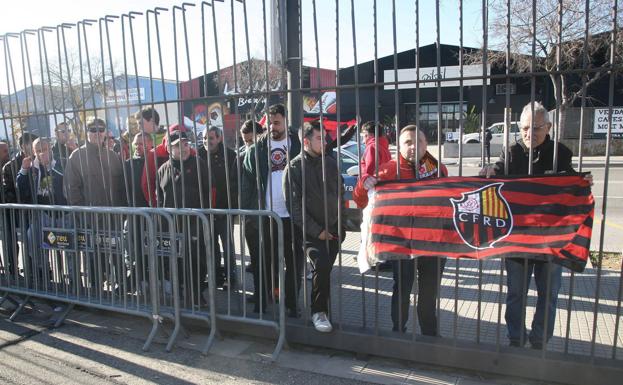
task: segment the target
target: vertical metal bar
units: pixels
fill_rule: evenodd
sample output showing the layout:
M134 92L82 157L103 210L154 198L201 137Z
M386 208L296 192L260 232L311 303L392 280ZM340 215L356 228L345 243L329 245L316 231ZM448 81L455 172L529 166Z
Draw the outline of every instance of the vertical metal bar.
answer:
M482 111L481 132L480 137L485 138L485 129L487 122L487 87L488 48L488 0L482 0L482 16L483 42L482 61L483 65L482 74ZM481 315L482 293L482 260L478 259L478 287L477 310L476 343L480 343L481 329ZM484 141L481 140L481 160L480 164L484 166Z
M53 30L46 27L39 28L40 40L40 57L45 59L45 74L43 71L44 67L43 60L40 60L40 64L42 73L42 77L41 82L42 86L42 90L44 97L44 108L47 112L47 106L45 102L45 77L47 74L47 79L49 88L50 96L50 100L53 116L55 127L58 125L57 115L57 111L55 105L55 98L53 94L52 86L51 82L50 73L45 37L45 32L52 32ZM79 31L79 27L77 30Z
M482 0L482 16L483 42L482 61L483 65L482 74L482 116L480 137L485 138L485 131L487 123L487 113L488 95L487 79L488 57L488 0ZM484 165L484 141L481 139L481 165ZM478 332L480 329L480 313L479 311L478 326ZM479 339L479 335L478 333L477 339Z
M350 0L351 12L351 23L353 46L354 69L355 99L355 104L357 127L358 128L357 137L358 158L361 158L360 150L361 142L360 135L361 125L360 106L359 83L358 71L357 50L357 44L355 22L355 11L354 0ZM362 326L366 329L366 323L365 288L365 277L362 273L361 278L362 314ZM359 175L362 175L361 162L359 165Z
M420 76L419 72L420 66L420 50L419 9L419 0L415 0L415 23L416 45L415 55L416 87L416 126L419 131L423 131L419 124L420 108ZM411 321L412 329L412 341L417 341L417 327L418 323L417 310L417 303L412 309ZM414 260L413 273L414 277L417 277L418 269L418 262L419 258L415 256ZM398 162L399 163L401 158L400 153L400 139L398 134L397 137L397 146L396 151ZM416 160L414 169L415 179L420 180L419 168ZM415 158L419 159L421 155L419 152L419 146L415 145ZM394 74L395 80L397 80L397 72L395 69ZM395 90L397 93L398 86L396 82L395 86Z
M394 80L398 82L398 58L397 51L396 8L395 0L392 0L392 22L393 44L393 64ZM399 101L399 87L397 83L395 83L394 94L394 122L396 130L399 130L400 124L400 118L399 114L400 110ZM401 179L400 170L401 157L398 154L400 154L400 144L398 139L397 146L397 159L396 165L397 169L397 178ZM378 137L376 140L377 145L376 147L378 150ZM377 163L379 158L375 158ZM416 169L418 169L416 160Z
M24 112L26 116L30 116L30 111L28 93L28 87L26 69L26 61L24 49L25 41L25 37L23 31L18 34L19 39L21 56L22 72L24 84L25 108ZM33 103L35 98L34 92L31 88L31 92L33 92Z
M459 275L460 263L461 257L455 259L455 274L454 278L455 282L454 287L454 308L453 331L453 343L456 345L458 337L458 308L459 286ZM461 2L461 8L462 6L462 0Z
M263 314L262 303L263 297L266 296L266 292L263 288L268 285L268 272L265 271L265 258L267 258L264 247L260 241L260 247L258 260L259 268L257 266L259 286L262 289L257 289L259 293L258 299L261 319ZM267 37L266 7L265 0L263 0L262 6L263 8L263 18L262 22L264 39L264 52L266 91L268 91L269 85L268 58ZM263 207L262 204L260 190L261 186L259 173L256 173L256 186L258 194L258 209ZM264 228L265 222L263 217L258 217L259 233L262 237L265 231ZM269 107L268 102L265 105L265 113L268 129L270 126L270 122ZM259 165L259 155L257 151L254 151L254 163L257 171ZM257 137L258 133L254 130L253 139L255 145L257 142ZM269 99L269 95L267 92L265 96L267 102ZM283 44L282 32L280 39ZM281 11L279 14L280 18L282 17ZM280 10L284 9L280 6Z
M325 246L328 254L330 251L330 244L328 223L327 188L327 183L338 183L338 190L339 188L339 177L337 181L328 181L326 173L326 163L325 159L326 153L326 131L323 122L323 111L322 98L319 97L321 141L321 165L322 171L324 210L324 230L327 236L325 240ZM318 95L321 96L321 87L320 64L319 54L318 33L317 22L316 1L313 0L313 9L314 31L315 42L316 60L317 78ZM338 138L340 135L339 123L336 128L336 134ZM303 229L303 237L305 237L305 229ZM330 298L327 299L330 304ZM304 190L302 194L306 194ZM303 198L305 200L304 195Z
M28 76L30 83L31 87L31 91L33 98L33 111L38 121L38 117L39 111L37 105L37 98L35 92L29 53L28 49L27 40L27 35L34 35L35 32L31 30L26 30L21 32L22 40L22 49L23 53L22 64L23 67L27 67L28 71ZM24 69L24 77L26 78L26 72ZM26 79L25 80L25 86L26 84ZM25 99L28 101L28 98Z
M156 36L158 53L158 61L159 59L161 77L163 97L163 102L165 114L165 119L167 128L170 124L168 109L167 95L166 93L164 72L162 56L162 50L161 46L159 25L158 21L158 17L162 11L169 11L165 8L157 7L154 10L154 20L156 32ZM152 104L153 102L153 94L152 96Z
M437 69L436 96L437 114L438 112L437 121L437 138L438 160L439 164L441 164L441 157L442 153L441 146L442 117L443 116L442 107L441 81L440 77L441 63L441 54L440 31L440 11L439 0L435 0L435 5L436 38L436 65ZM441 177L441 167L437 167L437 177Z
M583 48L582 57L582 89L580 113L580 128L578 146L578 156L579 160L578 165L578 171L582 173L583 165L583 150L585 110L586 106L587 80L588 53L590 17L590 0L585 0L585 15ZM564 345L564 352L568 354L571 324L571 319L573 304L575 273L574 271L570 271L569 288L567 307L567 318Z
M505 86L505 93L504 128L503 151L509 154L510 150L509 134L511 130L510 113L510 79L511 53L511 4L510 0L507 0L506 7L506 24L507 28L506 35L505 70L506 79ZM499 352L500 347L501 333L502 300L503 296L503 288L504 268L507 260L503 256L500 260L500 266L499 289L498 293L499 297L496 330L496 348ZM509 157L504 155L505 168L506 173L508 168ZM489 142L487 151L490 159L491 147ZM483 144L487 140L485 136L481 136ZM488 158L488 163L491 161Z
M379 79L378 74L379 70L378 65L378 24L377 1L374 0L373 4L374 26L373 30L374 34L374 67L373 71L374 93L374 109L375 139L375 169L374 176L378 179L379 161L378 157L379 147L379 132L381 127L379 123L379 92L378 85ZM377 264L375 271L375 302L374 306L375 326L375 334L378 335L379 331L379 321L378 317L379 309L379 277L378 273L379 269ZM393 12L393 30L395 35L395 12ZM393 10L395 10L395 4L392 2ZM339 136L339 129L338 131L338 138Z
M6 53L6 40L5 36L0 35L3 45L5 64L4 66L6 71L7 77L7 97L9 100L9 106L8 106L11 111L9 113L10 126L13 126L13 117L11 103L11 96L10 85L8 81L8 69ZM8 133L7 122L4 105L3 98L0 97L0 113L4 127L4 134L7 139L12 137L13 131L10 137ZM16 145L15 140L8 140L8 145L10 154L15 150L11 148ZM5 202L5 193L4 188L0 189L0 194L3 202ZM6 250L8 259L9 250L8 248L13 246L8 245ZM8 226L6 221L4 224L6 229Z
M557 73L556 80L556 107L555 114L556 118L554 124L554 149L552 169L556 173L558 169L558 153L561 125L563 124L562 119L563 119L561 111L564 107L561 102L562 98L562 86L561 61L562 40L563 18L563 0L559 0L558 3L557 43L556 48L556 69Z
M436 98L438 115L437 118L437 141L438 157L437 178L442 177L442 169L441 165L442 161L442 149L441 144L442 138L442 118L443 114L442 107L441 80L440 76L441 68L441 54L440 31L440 9L439 0L436 0L435 5L436 37L436 63L437 71ZM437 295L436 300L436 308L437 336L439 333L439 327L441 323L440 298L442 274L439 273L442 271L441 262L441 258L437 257L436 260L437 267L435 271L436 277L436 291ZM416 163L415 167L419 169L419 159L416 159ZM419 142L419 137L417 139Z
M463 51L464 51L463 44L463 0L459 0L459 71L459 128L458 151L459 161L458 165L459 171L459 176L462 176L463 172L463 142L464 120L463 105L464 94L463 81L464 71L463 64L464 66ZM457 269L459 264L457 259Z
M608 69L609 82L608 111L608 128L606 140L606 151L604 176L604 180L602 208L602 213L600 225L600 230L599 253L595 294L595 299L593 315L593 322L590 355L592 364L595 360L595 351L597 327L597 321L599 310L602 273L603 251L605 232L605 227L607 210L608 186L610 171L611 146L612 142L612 123L614 95L614 83L615 77L614 64L616 52L616 42L618 26L617 24L618 10L618 3L615 1L612 6L612 26L609 51L610 55Z
M532 26L531 30L532 38L532 48L530 70L532 76L531 79L531 97L530 104L531 108L530 133L532 138L534 130L534 116L535 118L534 110L536 87L536 80L535 75L537 62L536 61L536 40L537 28L536 23L537 17L536 0L533 0L532 5ZM533 156L534 158L532 142L531 140L529 144L524 143L529 150L528 153L528 174L533 175ZM508 164L505 164L506 173L508 173ZM506 159L511 150L507 150L507 154Z
M612 351L611 356L612 360L617 358L617 347L619 336L619 330L621 314L621 307L623 295L623 260L621 266L619 270L619 284L618 282L619 287L617 299L615 322Z

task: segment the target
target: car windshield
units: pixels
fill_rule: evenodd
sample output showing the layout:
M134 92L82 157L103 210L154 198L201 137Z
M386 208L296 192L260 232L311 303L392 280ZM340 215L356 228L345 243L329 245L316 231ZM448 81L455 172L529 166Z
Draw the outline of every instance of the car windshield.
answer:
M358 155L357 150L357 142L352 140L347 143L341 146L342 150L342 151L346 151L353 155L355 157L362 156L365 149L365 145L361 142L360 148L360 152Z
M359 165L355 158L356 154L355 153L353 157L350 153L351 152L345 152L343 148L341 152L340 163L340 171L342 174L346 174L348 169L353 166ZM337 149L333 149L336 154L336 159L337 157Z

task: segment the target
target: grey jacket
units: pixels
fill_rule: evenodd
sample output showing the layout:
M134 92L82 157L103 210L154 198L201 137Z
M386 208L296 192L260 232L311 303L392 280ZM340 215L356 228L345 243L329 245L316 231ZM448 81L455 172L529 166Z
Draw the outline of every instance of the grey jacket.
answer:
M90 143L86 143L70 155L67 162L64 177L65 192L68 204L82 206L122 206L126 205L122 163L117 153Z

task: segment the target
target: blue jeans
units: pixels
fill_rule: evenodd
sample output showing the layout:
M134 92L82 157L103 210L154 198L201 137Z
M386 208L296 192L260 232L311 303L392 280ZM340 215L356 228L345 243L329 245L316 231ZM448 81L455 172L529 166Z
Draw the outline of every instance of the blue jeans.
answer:
M505 264L507 275L507 285L508 291L506 301L506 309L505 316L508 332L508 336L511 342L519 343L521 339L521 329L525 321L522 317L522 303L526 297L533 271L538 294L536 308L530 333L528 337L531 343L542 343L545 325L545 319L547 315L547 329L546 342L552 337L553 333L556 314L556 308L558 293L561 286L562 266L558 264L532 260L524 260L506 259ZM525 327L523 341L526 340ZM550 279L548 288L548 271ZM546 297L549 289L549 299Z

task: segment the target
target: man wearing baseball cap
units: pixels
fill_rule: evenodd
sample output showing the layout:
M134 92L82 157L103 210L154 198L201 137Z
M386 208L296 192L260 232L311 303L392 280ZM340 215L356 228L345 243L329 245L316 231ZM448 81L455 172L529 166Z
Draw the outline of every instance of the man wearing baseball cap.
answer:
M208 183L209 177L207 165L202 159L198 158L192 153L187 130L178 129L169 131L168 151L170 158L158 170L156 176L156 186L157 206L168 208L203 208L208 207L207 200L209 184ZM204 244L203 231L198 231L198 225L194 216L189 221L183 220L177 223L176 232L191 238L189 243L187 239L183 244L191 246L183 249L185 261L189 261L191 266L185 263L178 270L180 283L185 285L185 291L189 298L200 303L202 297L198 295L207 287L205 280L207 272L207 262Z

